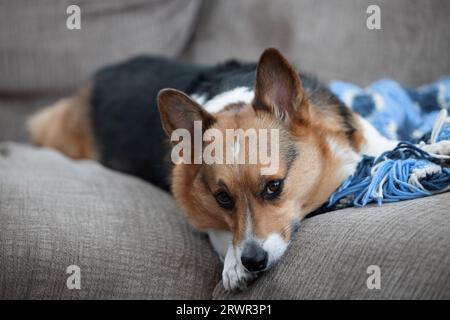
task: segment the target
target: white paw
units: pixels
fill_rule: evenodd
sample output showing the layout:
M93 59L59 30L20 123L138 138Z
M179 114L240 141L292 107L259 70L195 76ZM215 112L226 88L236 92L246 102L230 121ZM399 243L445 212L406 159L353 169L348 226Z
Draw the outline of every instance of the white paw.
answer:
M450 141L448 140L443 140L432 144L426 145L421 146L422 149L427 152L433 155L445 156L449 156L450 154Z
M222 274L223 284L226 291L233 291L242 290L246 289L248 284L255 279L256 275L249 272L245 269L240 261L236 258L236 254L232 248L228 250L225 259L223 272Z

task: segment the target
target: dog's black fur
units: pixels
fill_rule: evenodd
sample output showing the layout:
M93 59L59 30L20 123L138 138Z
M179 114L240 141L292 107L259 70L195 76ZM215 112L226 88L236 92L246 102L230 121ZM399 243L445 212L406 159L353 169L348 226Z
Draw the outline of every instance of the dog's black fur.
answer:
M105 68L101 70L95 75L92 83L90 116L94 139L99 161L108 167L121 171L136 175L166 190L169 189L168 173L169 163L165 160L168 145L163 142L167 139L162 127L156 101L157 94L162 89L169 87L185 91L207 68L166 59L151 57L138 57L127 62Z
M165 88L173 88L184 92L189 95L195 94L205 96L206 100L237 87L254 87L256 75L256 63L243 63L233 59L219 66L202 66L159 57L141 56L125 62L102 69L93 77L90 104L90 118L97 154L101 163L113 169L136 175L168 191L169 185L168 175L170 163L166 157L170 152L166 136L161 125L156 99L159 91ZM317 106L329 106L338 107L350 135L355 130L349 116L350 112L327 88L311 76L305 76L302 72L301 77L303 87L309 99Z

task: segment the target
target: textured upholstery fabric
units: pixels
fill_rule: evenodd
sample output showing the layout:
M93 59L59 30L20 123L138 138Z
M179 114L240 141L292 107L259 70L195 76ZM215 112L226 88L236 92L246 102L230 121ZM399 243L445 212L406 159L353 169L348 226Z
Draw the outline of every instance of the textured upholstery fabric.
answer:
M69 0L20 0L0 0L0 91L18 91L31 90L45 91L77 86L99 67L137 54L148 53L172 56L177 55L184 47L191 34L201 0L131 0L125 1L115 0L101 1L83 0L75 1L81 10L81 30L68 30L65 23L69 15L66 12L67 7L75 3Z
M19 144L5 143L0 145L0 298L66 298L111 298L140 299L163 298L268 299L301 299L434 298L450 298L450 193L412 201L361 209L347 209L314 217L303 222L293 244L279 264L260 278L245 292L231 295L224 292L220 281L221 267L205 239L187 225L170 196L135 178L109 171L90 161L74 162L51 150L40 150ZM65 268L73 264L80 266L82 274L81 290L67 290ZM381 267L381 290L368 290L366 286L366 268L372 264Z
M259 56L263 49L269 46L275 46L282 50L299 68L317 75L324 81L339 79L366 85L385 76L392 78L404 84L419 85L433 81L444 74L450 74L450 20L447 15L450 10L450 1L444 0L422 1L400 0L341 0L337 1L319 0L257 0L231 1L211 0L205 2L200 18L195 37L186 55L187 58L200 62L215 62L234 57L253 61ZM366 8L374 4L379 5L381 10L381 30L368 30L366 26Z
M386 204L381 207L368 207L361 209L346 209L306 219L301 225L295 241L281 262L255 282L249 291L230 296L224 292L222 286L217 286L214 293L214 298L253 299L450 299L450 193L440 195L394 204ZM372 265L380 266L381 273L381 289L368 289L366 283L368 277L367 268Z
M93 162L87 161L76 163L51 150L36 150L30 146L11 144L0 144L0 299L13 298L46 299L52 298L67 299L78 299L120 298L125 299L209 298L221 275L219 262L205 238L191 229L179 212L170 196L135 178L110 171ZM66 286L66 268L70 265L78 265L81 269L81 290L68 290Z

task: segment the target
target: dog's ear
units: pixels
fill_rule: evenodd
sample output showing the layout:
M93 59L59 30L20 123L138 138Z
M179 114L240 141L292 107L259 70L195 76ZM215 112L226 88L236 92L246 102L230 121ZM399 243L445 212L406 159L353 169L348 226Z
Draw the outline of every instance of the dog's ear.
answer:
M201 121L203 131L212 125L215 121L213 116L206 111L197 103L188 96L180 91L173 89L164 89L159 92L157 100L161 119L162 125L166 133L170 138L174 130L179 129L185 129L189 131L192 138L194 135L194 121Z
M304 96L304 92L299 75L295 70L277 49L271 48L265 50L261 56L257 67L255 89L255 97L253 103L254 110L262 110L270 112L274 114L280 119L287 122L294 120L299 120L306 123L309 119L309 106L307 101Z

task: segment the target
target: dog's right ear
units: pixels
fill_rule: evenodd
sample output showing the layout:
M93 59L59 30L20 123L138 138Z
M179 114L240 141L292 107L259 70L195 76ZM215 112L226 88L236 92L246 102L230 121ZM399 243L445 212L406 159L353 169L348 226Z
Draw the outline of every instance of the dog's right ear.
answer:
M161 119L162 125L166 133L170 138L174 130L179 129L185 129L189 131L192 138L194 135L194 121L201 121L203 131L210 127L215 121L214 117L206 111L197 103L188 96L180 91L173 89L164 89L159 92L157 100Z
M305 123L309 121L310 115L310 108L307 100L305 97L304 92L299 75L295 69L277 49L269 48L264 51L259 60L256 73L255 94L255 98L253 102L253 106L255 110L263 110L274 114L281 120L288 122L295 120L299 120Z

